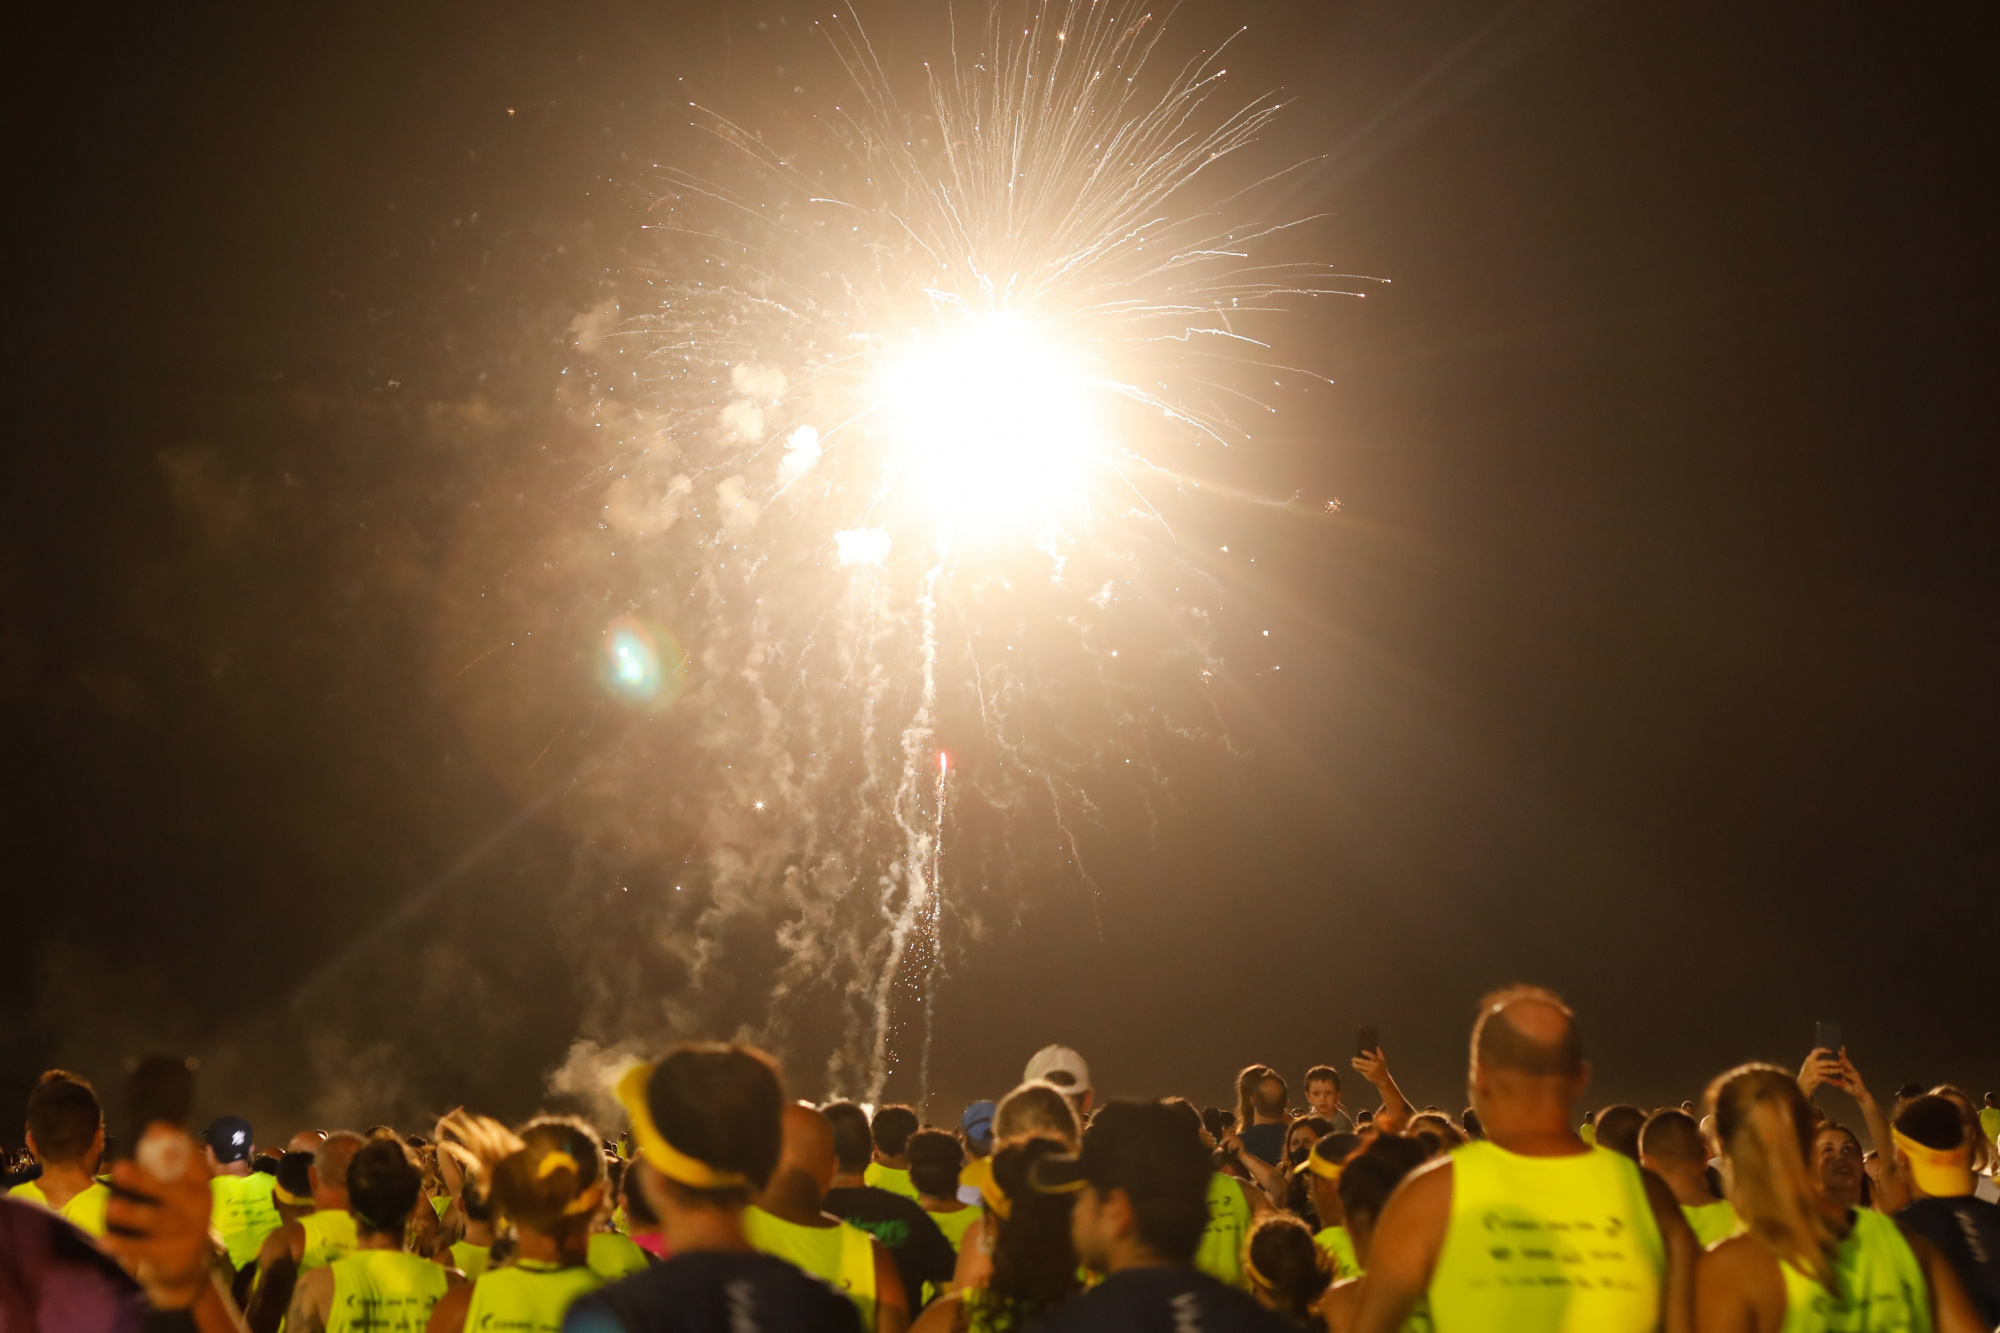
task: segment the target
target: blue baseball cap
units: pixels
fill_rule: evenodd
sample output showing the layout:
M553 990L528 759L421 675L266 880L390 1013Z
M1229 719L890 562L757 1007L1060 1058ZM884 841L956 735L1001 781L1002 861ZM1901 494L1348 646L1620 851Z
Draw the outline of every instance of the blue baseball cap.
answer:
M983 1150L990 1149L993 1138L993 1124L997 1105L992 1100L980 1100L970 1104L965 1110L959 1123L959 1127L969 1141Z
M248 1121L238 1117L224 1116L212 1121L201 1136L214 1153L216 1160L222 1164L245 1160L250 1156L252 1145L252 1127Z

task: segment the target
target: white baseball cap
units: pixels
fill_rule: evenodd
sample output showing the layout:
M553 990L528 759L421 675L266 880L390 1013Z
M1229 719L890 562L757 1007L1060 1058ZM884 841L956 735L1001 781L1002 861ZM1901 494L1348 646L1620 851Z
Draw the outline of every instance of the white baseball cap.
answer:
M1064 1045L1052 1044L1041 1049L1029 1061L1022 1076L1024 1082L1049 1079L1051 1074L1061 1074L1067 1077L1049 1080L1073 1093L1082 1093L1091 1090L1090 1072L1086 1061L1077 1051Z

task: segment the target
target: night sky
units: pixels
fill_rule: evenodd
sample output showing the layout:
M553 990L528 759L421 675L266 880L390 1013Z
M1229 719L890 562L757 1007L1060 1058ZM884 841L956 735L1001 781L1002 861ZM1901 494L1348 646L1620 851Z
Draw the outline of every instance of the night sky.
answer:
M1234 484L1300 504L1216 506L1200 560L1225 591L1218 698L1234 751L1166 759L1148 793L1107 769L1071 854L1023 848L1031 874L960 868L981 938L955 929L937 1012L933 1114L1004 1091L1043 1042L1078 1045L1106 1091L1224 1101L1237 1066L1343 1060L1371 1021L1413 1101L1459 1107L1469 1008L1488 986L1522 978L1557 986L1579 1008L1600 1101L1678 1101L1742 1058L1802 1059L1816 1019L1837 1020L1878 1093L1909 1079L2000 1085L1990 1006L2000 835L2000 469L1995 453L1996 37L1992 10L1953 6L1242 1L1184 6L1176 39L1208 43L1247 23L1228 61L1232 98L1281 87L1294 101L1258 160L1319 159L1290 188L1329 261L1393 284L1304 312L1286 351L1336 384L1295 398L1225 470ZM204 1056L202 1115L243 1110L268 1140L304 1121L411 1125L462 1101L510 1117L533 1111L574 1039L650 1038L652 1018L621 1019L602 976L671 874L609 898L576 870L591 853L520 775L499 770L455 692L449 607L499 494L525 496L496 523L547 523L580 449L561 397L572 321L641 250L655 164L691 152L689 97L774 126L835 95L838 80L804 4L564 4L44 10L15 45L0 678L12 772L0 1000L0 1104L18 1105L36 1070L62 1062L111 1086L123 1057L160 1046ZM859 11L886 62L941 55L940 6L899 0ZM821 1094L819 1053L794 1066L796 1091ZM722 998L733 1022L761 1022L755 1003Z

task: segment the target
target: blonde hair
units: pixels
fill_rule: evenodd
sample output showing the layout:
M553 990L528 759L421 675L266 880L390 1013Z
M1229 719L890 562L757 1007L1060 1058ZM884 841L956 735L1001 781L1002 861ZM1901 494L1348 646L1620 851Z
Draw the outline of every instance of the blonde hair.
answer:
M537 1117L516 1133L491 1119L457 1111L440 1123L440 1151L450 1153L466 1170L466 1193L515 1224L548 1235L570 1230L587 1230L604 1198L606 1179L603 1154L594 1129L575 1117Z
M1771 1064L1749 1063L1723 1073L1710 1084L1705 1097L1732 1177L1731 1199L1753 1236L1778 1258L1831 1288L1833 1280L1833 1258L1838 1239L1825 1210L1818 1178L1811 1165L1814 1128L1810 1107L1791 1073Z

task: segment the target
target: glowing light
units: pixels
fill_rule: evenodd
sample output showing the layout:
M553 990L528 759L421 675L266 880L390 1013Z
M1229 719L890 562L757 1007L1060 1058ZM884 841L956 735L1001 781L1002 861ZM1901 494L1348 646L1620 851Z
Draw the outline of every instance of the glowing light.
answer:
M1066 511L1080 507L1092 473L1101 465L1103 445L1095 410L1097 394L1078 357L1018 314L972 317L908 347L884 375L880 394L892 439L891 483L949 533L990 533L1001 527L1035 528Z
M840 565L865 564L880 565L886 557L891 546L891 538L885 530L878 528L858 528L835 532L835 543Z
M628 702L644 707L662 707L678 695L683 675L683 660L678 646L663 633L632 616L613 619L603 631L603 679L607 689Z

